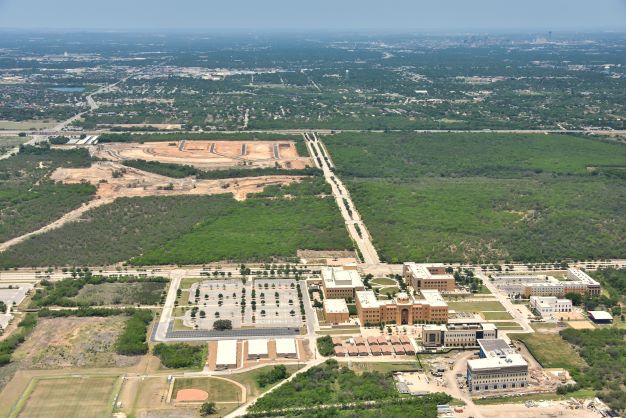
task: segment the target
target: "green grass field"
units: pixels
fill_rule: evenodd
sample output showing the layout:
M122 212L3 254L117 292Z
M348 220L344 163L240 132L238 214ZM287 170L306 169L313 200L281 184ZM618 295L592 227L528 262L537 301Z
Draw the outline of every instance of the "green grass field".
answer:
M609 166L626 167L626 146L585 138L561 135L544 135L448 134L389 134L346 133L324 138L339 174L344 179L383 259L389 262L400 262L405 260L436 261L554 260L564 258L620 258L626 256L626 208L616 202L626 200L626 183L617 176L601 170Z
M464 301L462 302L448 302L449 308L456 311L465 312L472 312L495 311L505 311L504 306L500 302L496 301Z
M369 282L373 285L390 286L394 286L398 284L395 280L387 278L376 278L374 279Z
M366 372L375 372L386 373L399 371L416 370L420 370L421 368L418 363L414 361L408 362L351 362L351 368L355 373L360 374Z
M208 401L219 402L236 402L241 399L241 390L237 385L222 379L203 377L201 378L176 378L173 391L173 398L175 399L178 391L184 389L198 389L207 392L209 396Z
M531 334L509 334L509 337L523 342L534 357L543 367L550 368L564 368L569 369L573 368L580 369L585 367L586 363L570 345L557 334L539 333Z
M579 399L593 399L597 394L592 390L582 389L563 395L558 395L554 393L540 394L534 394L517 396L499 397L483 399L475 399L474 403L478 405L493 405L506 404L523 403L529 401L552 401L567 400L572 398Z
M119 377L115 376L101 377L76 377L36 379L27 390L24 402L11 417L28 418L100 418L111 415L112 410L112 404L114 393L119 382Z
M511 315L507 312L484 312L482 313L486 320L504 320L513 319L512 315Z

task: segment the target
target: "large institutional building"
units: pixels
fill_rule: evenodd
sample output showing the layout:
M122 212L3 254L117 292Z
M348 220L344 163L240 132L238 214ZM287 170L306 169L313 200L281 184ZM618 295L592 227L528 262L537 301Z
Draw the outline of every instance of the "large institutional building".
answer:
M321 270L322 286L325 298L330 299L355 298L355 292L364 290L364 286L360 276L356 269L351 269L343 267L326 267Z
M425 325L422 329L422 340L423 346L427 348L442 347L473 347L478 346L478 340L485 339L497 339L498 335L498 330L495 324L491 323L477 322L458 322L438 325Z
M599 283L584 272L578 269L572 268L568 268L566 275L566 280L558 280L554 277L535 275L494 275L493 278L496 285L500 288L510 293L518 293L522 295L526 298L533 296L540 296L544 297L553 296L561 298L568 293L573 293L595 295L599 295L601 291L601 287Z
M473 392L478 392L498 390L509 390L519 388L523 388L528 386L528 365L521 355L513 349L502 339L484 340L477 340L480 347L480 358L467 361L467 378L468 388Z
M400 325L419 323L446 323L448 319L448 307L438 290L420 290L422 299L416 299L403 292L396 294L395 298L388 300L378 300L373 291L356 291L356 305L359 318L362 325L368 324L393 323Z
M403 276L406 283L410 286L417 290L425 289L428 290L437 290L441 292L450 292L455 290L455 281L454 276L446 272L446 267L442 264L421 264L410 262L406 262L403 266Z

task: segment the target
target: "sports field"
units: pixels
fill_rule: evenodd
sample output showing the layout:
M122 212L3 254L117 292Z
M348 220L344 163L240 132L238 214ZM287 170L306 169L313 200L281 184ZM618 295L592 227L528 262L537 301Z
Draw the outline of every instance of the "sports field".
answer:
M40 379L35 379L29 386L11 417L28 418L98 418L107 417L111 414L113 398L118 387L119 376L100 376L98 377L75 377Z
M192 389L200 390L206 392L208 395L208 401L219 402L234 402L241 401L241 390L237 385L224 379L214 378L176 378L173 391L173 399L178 399L180 397L178 392L183 390Z

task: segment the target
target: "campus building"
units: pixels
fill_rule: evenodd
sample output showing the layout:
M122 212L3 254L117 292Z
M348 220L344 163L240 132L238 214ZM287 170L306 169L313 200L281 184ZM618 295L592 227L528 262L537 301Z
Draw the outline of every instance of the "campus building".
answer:
M403 276L406 284L417 290L425 289L428 290L437 290L441 292L450 292L455 290L455 281L454 276L446 272L446 267L442 264L422 264L411 262L406 262L403 266Z
M568 312L572 312L573 307L572 305L572 301L568 299L561 299L554 296L543 297L539 296L530 296L530 307L535 311L542 317L550 317L553 313Z
M498 288L512 294L519 294L526 298L533 296L548 297L553 296L559 298L563 297L569 293L577 293L583 295L599 295L601 291L601 287L599 283L584 272L578 269L572 268L568 268L566 275L565 280L559 280L551 276L533 275L493 275L494 282Z
M322 286L325 298L330 299L355 298L355 292L364 290L364 285L358 272L354 269L342 267L326 267L321 270Z
M349 321L349 310L347 305L345 299L324 299L323 305L325 316L327 322L335 324L344 323Z
M362 325L368 324L393 323L400 325L419 323L446 323L448 319L448 307L438 290L421 290L421 299L414 298L403 292L398 293L392 300L378 300L373 291L356 291L356 306L359 319Z
M505 340L500 339L486 340L482 339L477 341L480 347L480 358L467 361L467 384L471 392L478 392L524 388L528 386L528 363L513 349L509 347Z
M449 323L446 325L425 325L422 329L422 343L425 348L443 347L473 347L478 346L478 340L483 339L497 339L498 335L498 330L496 325L492 323L472 322L467 322L463 323Z

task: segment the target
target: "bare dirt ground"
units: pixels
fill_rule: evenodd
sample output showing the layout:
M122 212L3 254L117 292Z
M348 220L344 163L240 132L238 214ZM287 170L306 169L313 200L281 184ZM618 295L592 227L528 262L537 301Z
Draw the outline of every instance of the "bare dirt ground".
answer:
M591 322L587 321L568 321L567 323L571 328L576 329L595 329L595 327Z
M100 199L114 199L119 197L185 195L206 195L228 193L232 193L237 200L245 200L248 194L262 191L265 186L288 184L300 180L302 176L268 176L213 180L195 180L190 178L176 179L124 166L115 162L97 162L88 168L59 168L51 176L52 180L68 183L74 183L89 182L97 187L96 197Z
M568 408L566 402L547 402L538 407L533 407L529 408L522 404L507 404L483 406L477 406L483 418L497 418L501 417L514 418L558 417L579 418L598 418L600 415L596 412L590 410L580 409L574 409Z
M134 365L138 362L138 358L117 355L114 350L114 345L118 335L122 332L125 321L124 317L96 318L69 318L41 318L32 335L15 352L14 358L20 360L20 369L58 369L72 367L93 368L108 367L128 367Z
M294 141L170 141L168 142L127 143L111 143L101 144L89 148L93 156L113 161L120 161L138 159L171 163L191 165L203 169L221 169L240 166L263 167L273 167L278 165L283 168L303 168L312 163L309 157L299 157Z

